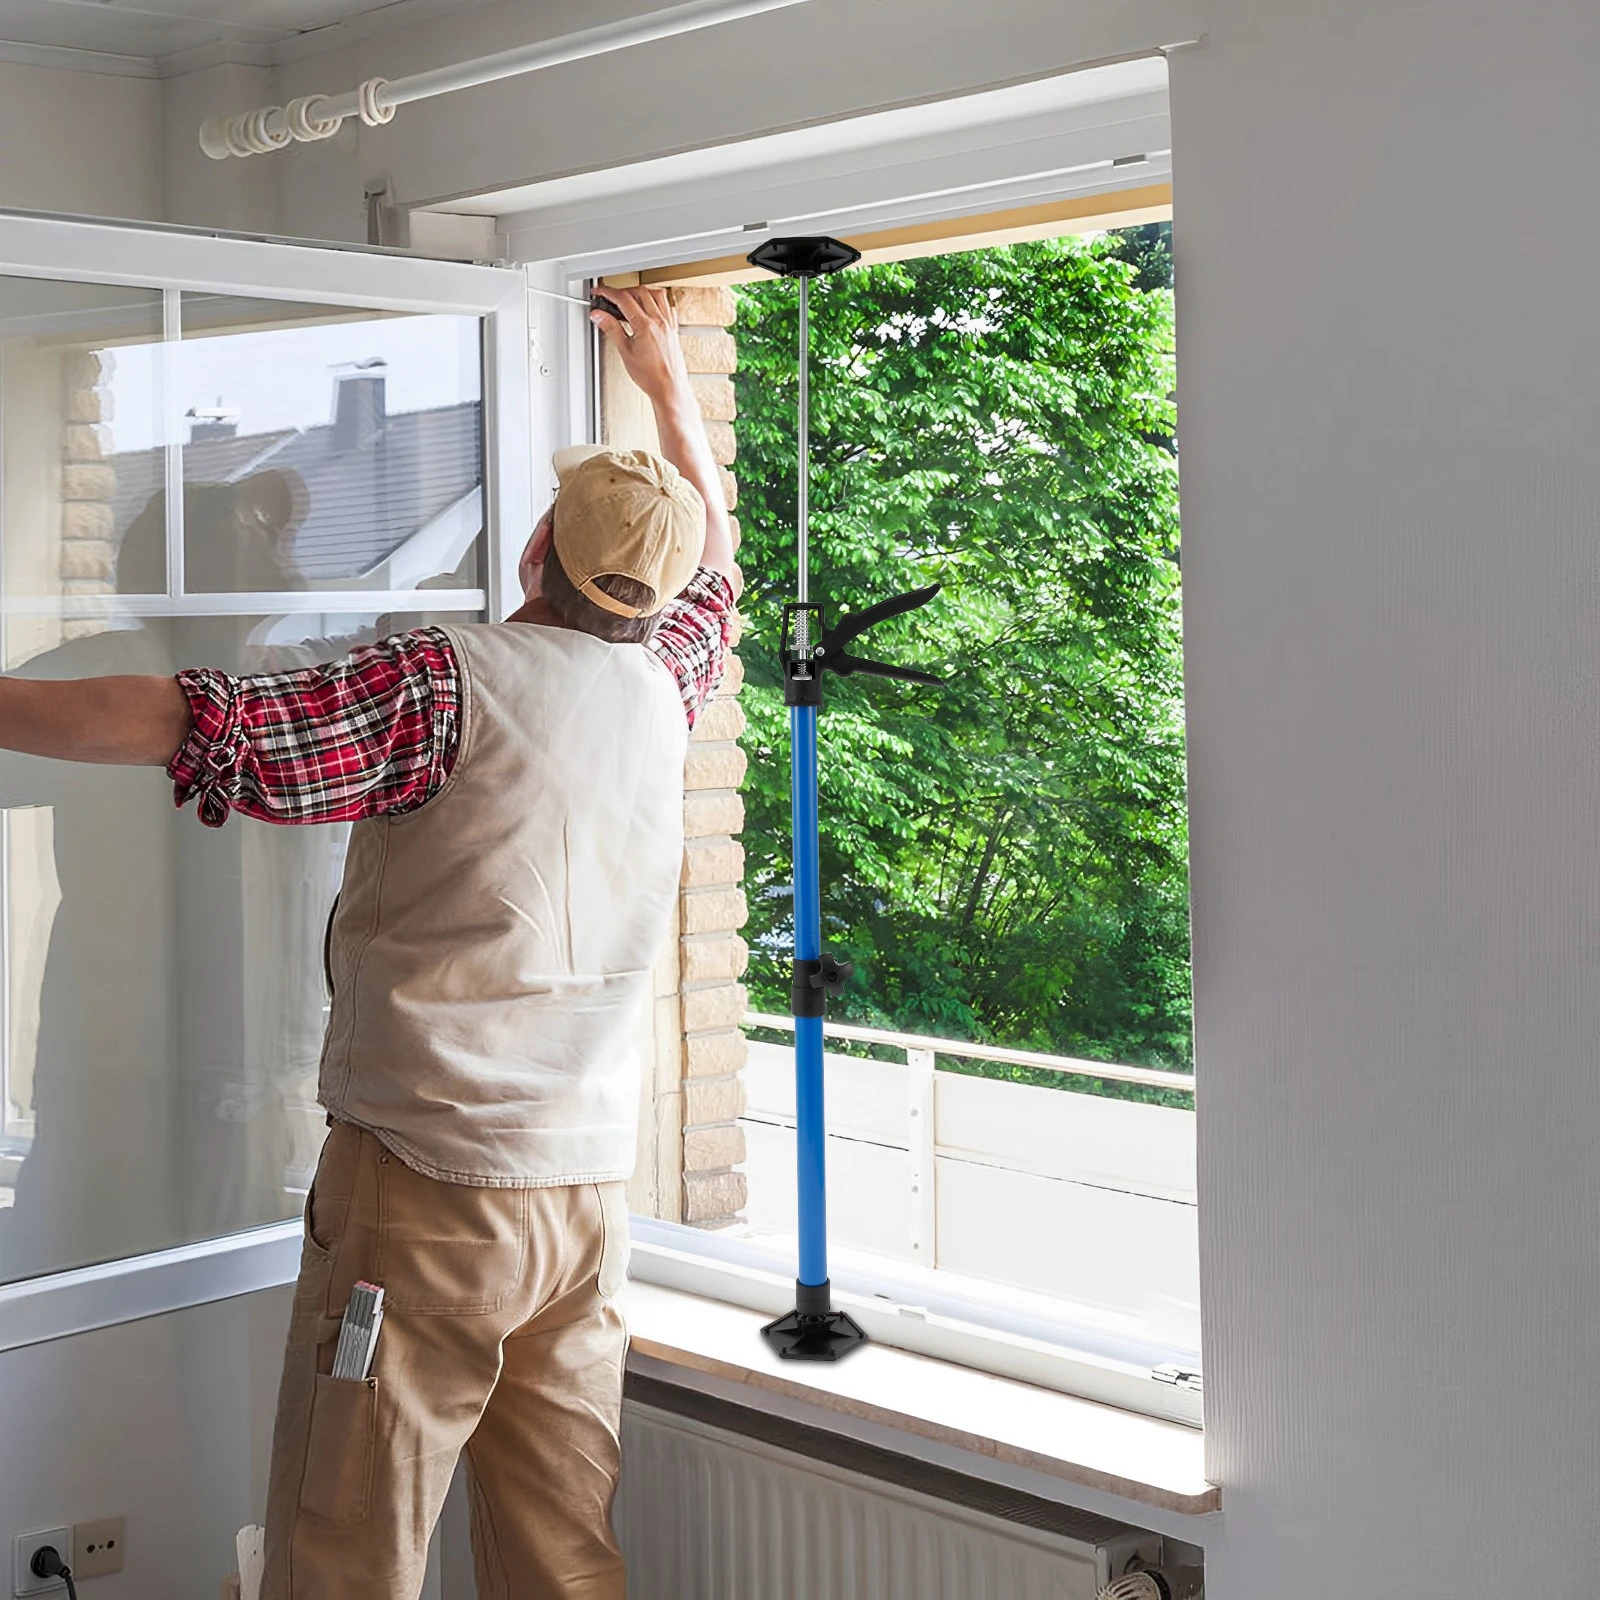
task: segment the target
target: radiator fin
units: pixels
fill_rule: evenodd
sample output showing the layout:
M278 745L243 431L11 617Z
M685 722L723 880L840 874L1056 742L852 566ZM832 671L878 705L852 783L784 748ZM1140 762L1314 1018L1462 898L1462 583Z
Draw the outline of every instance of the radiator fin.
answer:
M632 1405L625 1420L624 1475L615 1515L617 1532L629 1561L629 1600L1095 1600L1094 1547L871 1479L675 1416Z

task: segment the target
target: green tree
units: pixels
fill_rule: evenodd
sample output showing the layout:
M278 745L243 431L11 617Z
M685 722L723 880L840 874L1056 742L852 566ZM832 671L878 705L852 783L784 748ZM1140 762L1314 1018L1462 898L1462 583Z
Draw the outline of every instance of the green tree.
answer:
M944 592L920 614L874 631L870 653L948 673L944 691L829 677L820 734L824 941L857 962L844 1010L858 1021L1112 1060L1173 1067L1190 1064L1189 966L1171 292L1163 278L1163 238L1062 240L853 269L812 285L812 594L836 614L935 580ZM787 727L776 654L783 605L795 590L796 286L769 281L740 289L738 383L748 729L747 827L752 992L760 1007L786 1011L791 913Z

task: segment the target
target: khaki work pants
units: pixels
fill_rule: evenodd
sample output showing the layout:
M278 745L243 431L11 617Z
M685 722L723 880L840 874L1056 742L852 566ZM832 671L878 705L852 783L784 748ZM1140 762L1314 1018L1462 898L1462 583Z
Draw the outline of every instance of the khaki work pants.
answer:
M478 1188L439 1182L416 1173L361 1129L336 1124L326 1143L312 1190L275 1429L267 1516L264 1600L415 1600L423 1582L428 1544L462 1450L468 1461L479 1600L623 1600L626 1582L609 1518L619 1467L619 1431L626 1336L616 1298L627 1264L626 1197L621 1183L533 1189ZM361 1278L384 1286L385 1314L369 1381L361 1383L330 1377L340 1321L352 1287Z

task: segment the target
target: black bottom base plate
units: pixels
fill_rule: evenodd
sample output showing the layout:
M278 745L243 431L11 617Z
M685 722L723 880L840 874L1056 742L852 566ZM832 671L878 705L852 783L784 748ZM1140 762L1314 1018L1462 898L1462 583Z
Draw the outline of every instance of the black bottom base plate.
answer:
M806 1361L836 1361L868 1342L867 1336L848 1314L842 1311L831 1311L821 1315L805 1315L793 1310L762 1328L762 1335L783 1359Z

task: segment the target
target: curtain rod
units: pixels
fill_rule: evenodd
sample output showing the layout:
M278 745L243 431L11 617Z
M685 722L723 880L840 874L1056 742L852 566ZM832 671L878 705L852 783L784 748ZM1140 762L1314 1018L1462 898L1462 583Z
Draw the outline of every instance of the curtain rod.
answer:
M270 105L206 120L198 134L204 154L216 160L268 153L295 143L332 138L347 117L357 116L369 127L390 122L397 106L428 98L801 4L808 0L691 0L679 5L394 80L371 78L344 95L303 95L284 106Z

